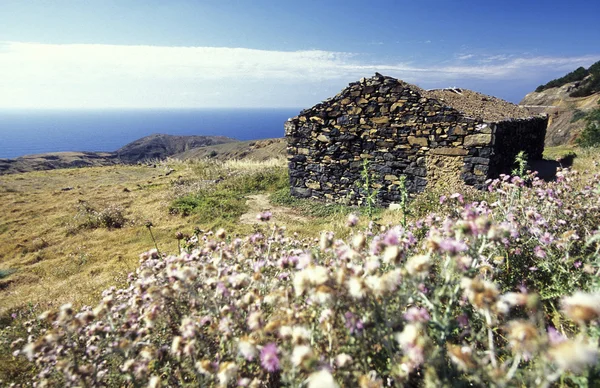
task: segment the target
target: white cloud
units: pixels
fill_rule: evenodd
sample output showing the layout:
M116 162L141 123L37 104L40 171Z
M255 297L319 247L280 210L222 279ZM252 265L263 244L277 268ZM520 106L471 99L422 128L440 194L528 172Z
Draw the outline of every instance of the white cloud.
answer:
M212 47L175 47L68 44L61 45L34 43L0 42L0 107L80 108L95 107L179 107L252 106L306 106L336 93L346 83L379 72L431 87L451 81L480 79L499 80L527 79L545 72L569 71L580 65L586 66L597 60L599 56L564 57L531 57L517 58L506 56L489 57L483 62L468 54L459 55L457 65L427 66L410 63L377 64L365 60L365 56L353 53L314 50L308 51L273 51L242 48Z

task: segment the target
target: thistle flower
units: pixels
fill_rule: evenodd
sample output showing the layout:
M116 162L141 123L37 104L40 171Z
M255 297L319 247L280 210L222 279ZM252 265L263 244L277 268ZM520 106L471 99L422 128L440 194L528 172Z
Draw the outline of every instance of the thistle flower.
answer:
M355 299L361 299L365 296L366 290L362 279L358 277L354 276L348 280L347 285L350 296L354 298Z
M562 298L561 305L563 313L569 318L578 323L587 323L600 317L600 293L589 294L579 291L570 296Z
M405 267L409 275L420 278L424 278L428 275L430 266L431 265L429 255L417 255L419 256L414 256L408 259L406 263Z
M321 251L324 251L329 248L333 245L333 238L334 236L332 232L321 232L320 236L319 245Z
M510 346L515 352L528 354L529 355L533 354L537 349L540 343L538 330L534 325L529 322L521 320L516 320L508 323L506 330Z
M347 221L347 225L348 227L352 227L356 226L359 220L358 216L357 216L353 213L351 213L348 217Z
M261 213L260 212L257 216L257 218L260 222L261 221L265 222L270 220L272 216L272 214L270 211L266 211Z
M319 371L312 373L306 380L307 384L307 388L339 388L339 385L335 381L331 373L327 370L323 369Z
M446 347L451 360L459 369L463 371L467 371L476 367L476 365L472 357L472 349L468 346L463 346L451 344L447 343Z
M571 371L575 373L579 373L585 370L585 368L596 364L598 357L598 345L584 342L584 341L580 339L578 340L565 340L553 346L548 350L548 354L560 370L565 371Z
M480 310L496 311L496 303L499 296L499 292L497 286L493 283L477 278L473 279L463 278L461 282L461 287L465 290L465 294L472 305Z
M266 345L261 349L260 358L262 367L269 372L274 372L280 369L280 363L279 359L277 355L278 351L277 345L272 342Z
M217 377L221 386L227 387L230 382L235 380L238 372L238 367L235 363L231 362L224 362L219 366L219 370L217 374Z
M423 323L429 321L431 317L425 308L415 307L410 307L404 315L404 317L407 321L415 323Z
M301 366L306 361L311 358L312 358L313 354L312 349L307 345L299 345L294 347L292 354L290 359L293 365L297 367Z
M342 354L338 354L335 358L335 363L339 368L343 368L351 364L353 360L351 356L345 353L340 353Z
M256 343L253 339L246 336L240 339L238 343L238 348L239 354L243 356L246 360L251 361L258 355L258 351L256 347Z

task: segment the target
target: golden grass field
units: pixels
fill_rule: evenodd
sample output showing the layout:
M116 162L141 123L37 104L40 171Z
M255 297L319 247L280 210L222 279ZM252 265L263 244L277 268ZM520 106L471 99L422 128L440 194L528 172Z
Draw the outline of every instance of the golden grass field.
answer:
M127 274L136 269L139 254L155 246L144 223L150 219L154 226L152 230L162 252L175 253L177 249L176 231L191 233L195 226L205 229L225 227L230 234L252 232L252 220L257 212L269 209L274 212L274 221L286 225L290 233L296 232L307 237L317 237L320 230L329 229L343 237L346 212L326 209L325 216L303 215L303 208L274 205L268 202L269 192L253 193L242 198L248 205L243 215L232 220L208 219L199 214L184 217L168 212L173 199L188 192L211 189L215 180L267 170L285 174L285 159L281 157L267 162L249 161L234 162L168 161L153 165L115 166L55 170L0 176L0 271L15 271L0 279L0 318L17 311L30 310L40 311L71 301L77 306L93 304L103 289L124 284ZM77 206L80 201L85 201L94 208L102 209L112 205L121 207L128 222L124 228L110 230L106 228L86 229L77 227ZM578 156L573 167L582 171L592 171L590 151L576 150ZM387 210L379 213L380 223L394 223L401 219L399 212ZM554 159L571 150L565 147L547 150L548 158Z

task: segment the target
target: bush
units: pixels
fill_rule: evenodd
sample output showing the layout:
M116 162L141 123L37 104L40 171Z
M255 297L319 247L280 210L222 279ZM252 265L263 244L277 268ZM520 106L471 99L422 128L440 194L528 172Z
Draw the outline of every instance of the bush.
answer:
M435 212L402 226L370 224L365 230L352 229L347 242L325 230L317 239L301 240L285 235L284 228L267 222L245 238L231 238L223 231L192 236L184 245L188 251L176 256L161 256L154 250L141 255L139 268L129 278L128 288L104 290L99 304L76 311L70 304L41 315L38 321L26 322L29 337L14 341L15 355L25 356L39 368L35 384L53 386L181 386L295 386L322 387L353 386L549 386L560 379L564 385L593 386L599 382L597 363L600 315L600 269L598 220L600 216L600 177L582 178L575 171L559 170L556 182L544 183L533 175L505 176L489 182L489 198L469 203L460 193L438 200Z
M86 201L80 200L78 204L78 211L75 218L79 229L94 229L99 228L116 229L124 227L128 221L123 214L124 210L122 207L115 205L109 205L101 210L97 210Z
M584 129L576 141L579 146L584 147L591 147L596 146L600 144L600 99L598 102L599 107L593 110L585 116L586 125Z
M583 80L589 73L589 71L582 67L579 68L572 72L571 72L564 76L553 80L544 85L540 85L535 91L540 92L547 89L562 86L568 83L579 81Z

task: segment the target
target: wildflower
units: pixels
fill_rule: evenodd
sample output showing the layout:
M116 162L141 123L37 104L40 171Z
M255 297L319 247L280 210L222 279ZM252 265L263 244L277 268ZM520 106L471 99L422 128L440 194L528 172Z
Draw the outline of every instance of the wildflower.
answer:
M460 286L465 290L465 294L473 306L481 310L495 310L499 294L497 287L494 283L476 278L475 279L463 278Z
M248 316L247 321L248 328L252 331L258 330L262 325L262 313L259 311L253 311L255 312L251 312Z
M160 388L161 386L161 380L159 376L152 376L149 381L148 386L148 388Z
M426 342L426 338L421 324L415 323L409 323L404 328L402 332L396 334L396 339L405 354L409 358L410 362L413 366L417 366L423 363L425 359L424 356L424 346Z
M352 358L351 356L345 353L340 353L342 354L338 354L335 358L335 362L336 364L339 368L343 368L351 363L353 359Z
M346 328L349 330L350 334L352 334L360 332L364 327L363 322L359 319L351 312L349 311L344 314Z
M419 256L414 256L408 259L406 263L405 267L409 275L422 278L427 276L430 266L430 260L429 256L425 255L417 255Z
M547 257L547 255L545 251L539 246L535 246L537 247L534 247L534 255L538 258L543 259Z
M568 370L577 373L582 372L587 366L591 366L596 364L598 357L598 345L587 343L579 339L580 340L565 340L553 346L548 350L548 354L560 370L564 371Z
M255 345L255 341L248 337L244 337L239 340L238 344L238 348L239 354L243 356L246 360L251 361L255 358L258 353L258 351Z
M358 381L359 385L359 388L383 388L383 383L382 379L378 378L376 372L372 369L368 374L362 375L360 376Z
M306 361L311 358L313 354L312 350L309 346L305 345L298 345L300 346L295 346L292 352L291 359L292 364L297 367L302 365Z
M476 366L473 360L472 355L472 350L469 346L465 346L455 345L447 343L446 347L451 360L460 370L464 371L468 371Z
M362 234L358 234L354 236L352 240L352 245L354 249L359 250L363 249L366 243L366 237Z
M383 262L387 264L392 263L396 263L400 256L400 250L398 246L394 245L390 246L385 247L383 258Z
M348 227L352 227L356 226L359 220L359 218L353 213L349 215L347 221L347 225Z
M322 252L329 248L333 245L333 236L334 236L332 232L321 232L320 236L319 245L319 246Z
M203 375L209 376L215 373L216 371L216 365L210 361L205 359L206 360L199 361L195 363L195 367L198 372Z
M238 370L238 366L232 362L225 362L220 365L218 374L217 375L220 384L225 387L232 381L236 378Z
M280 363L279 359L277 355L278 351L276 343L271 342L266 345L261 349L260 358L262 367L269 372L274 372L280 368Z
M355 299L362 299L365 295L366 290L363 283L363 279L353 276L348 280L347 285L350 295Z
M307 388L339 388L339 385L335 381L333 377L329 371L325 369L320 370L320 371L312 373L307 379Z
M265 222L270 220L272 216L272 214L270 211L266 211L261 213L260 212L257 216L257 218L260 222L261 221Z
M578 291L573 294L572 296L564 297L561 301L562 310L567 317L578 323L587 323L600 317L600 293L589 294Z
M220 239L224 239L226 237L226 233L225 229L221 228L220 229L219 228L215 234L216 237Z
M421 323L429 321L431 317L430 316L426 309L418 307L410 307L404 315L404 317L407 321L412 322L421 322Z
M520 320L508 322L506 330L510 346L515 352L528 354L532 354L537 350L539 343L539 338L537 328L532 324L528 322Z
M310 342L311 335L311 331L307 328L303 326L294 326L291 333L292 341L293 344L301 344L306 342Z

